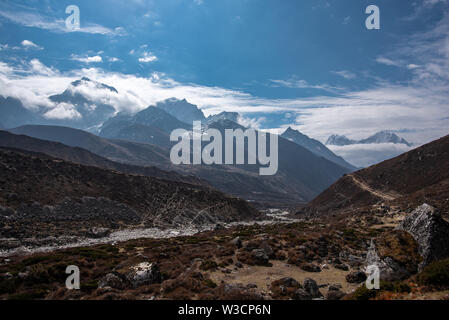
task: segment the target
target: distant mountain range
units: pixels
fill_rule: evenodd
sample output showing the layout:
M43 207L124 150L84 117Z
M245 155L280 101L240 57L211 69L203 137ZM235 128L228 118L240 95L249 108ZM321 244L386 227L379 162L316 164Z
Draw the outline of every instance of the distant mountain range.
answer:
M389 131L380 131L369 137L365 139L357 140L352 140L343 135L332 135L326 140L326 145L332 145L341 146L357 144L374 144L387 143L400 144L404 144L410 147L413 145L404 139Z
M156 166L164 170L175 171L183 175L194 175L209 182L214 187L229 194L262 203L268 203L280 205L303 203L312 198L344 174L352 171L315 154L304 148L283 138L279 138L279 171L275 176L267 177L258 176L258 165L222 165L204 166L186 165L176 166L172 165L169 155L170 149L155 145L125 140L107 139L73 128L50 126L35 126L29 125L9 130L16 134L22 134L40 139L60 142L69 146L80 147L100 156L118 162L141 166ZM231 121L227 120L213 123L211 126L223 131L227 128L243 127ZM18 142L15 147L22 148ZM46 149L40 151L45 153Z
M240 114L233 112L224 112L206 118L198 107L186 101L173 98L162 101L136 113L116 113L112 106L105 104L97 104L89 97L105 93L116 94L117 90L110 86L84 78L73 82L63 93L49 97L54 103L71 104L81 117L70 120L47 119L43 109L31 111L24 107L19 100L8 98L1 100L0 115L6 114L1 120L11 133L49 141L58 142L70 147L77 147L91 153L75 156L71 150L71 157L60 153L39 141L33 148L31 142L10 137L17 145L9 144L5 135L3 145L43 153L84 164L95 165L128 173L146 174L148 170L117 166L121 164L142 167L154 166L164 171L176 171L178 176L174 180L193 175L228 194L260 203L281 206L307 202L343 175L356 169L355 167L333 153L319 142L293 130L287 130L279 139L279 170L275 176L263 177L258 174L259 165L188 165L174 166L170 160L170 148L175 143L170 141L170 133L175 129L191 130L193 121L201 121L204 127L215 128L223 132L227 129L247 129L239 124ZM93 160L92 154L102 158ZM88 88L90 94L84 94ZM115 164L107 162L112 160Z
M186 99L180 100L175 98L171 98L157 103L155 107L164 111L181 121L191 126L194 121L199 121L204 122L206 119L202 111L195 105L188 103Z
M282 137L299 145L302 146L317 155L327 159L342 166L351 170L355 170L356 167L347 162L341 157L335 154L319 141L308 137L300 132L289 127L281 136Z

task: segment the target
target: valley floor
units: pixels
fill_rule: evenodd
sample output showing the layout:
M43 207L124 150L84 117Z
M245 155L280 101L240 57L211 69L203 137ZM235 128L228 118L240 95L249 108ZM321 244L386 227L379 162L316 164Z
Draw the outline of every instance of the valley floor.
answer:
M237 225L226 229L219 227L193 235L154 239L135 239L83 247L69 248L46 252L0 258L0 299L195 299L244 299L294 299L299 300L314 299L449 299L448 291L417 285L413 277L402 282L387 285L373 295L364 296L359 288L364 286L364 279L357 278L357 272L362 269L371 238L390 230L400 219L396 217L382 218L372 221L371 217L363 216L356 219L348 216L337 220L303 220L287 223ZM69 264L80 267L81 290L67 290L64 284L68 275L64 272Z

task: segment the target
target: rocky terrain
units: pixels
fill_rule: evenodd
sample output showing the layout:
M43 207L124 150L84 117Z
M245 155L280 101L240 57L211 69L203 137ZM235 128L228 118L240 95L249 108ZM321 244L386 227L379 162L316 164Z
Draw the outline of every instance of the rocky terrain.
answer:
M28 151L36 153L44 154L63 160L87 166L94 166L105 169L112 170L124 173L141 175L188 183L206 186L211 186L205 181L191 175L182 175L173 171L165 171L153 166L141 166L133 165L112 161L88 151L79 147L73 147L56 142L34 138L24 135L18 135L5 131L0 131L0 147L19 149L23 152ZM112 143L109 150L113 149Z
M449 299L449 260L436 260L440 255L424 262L422 255L432 252L438 245L423 246L421 239L404 230L409 224L406 220L393 226L373 221L366 216L359 223L350 219L333 219L328 217L321 220L313 219L284 224L236 226L226 229L218 228L187 237L181 236L162 239L141 239L84 247L72 248L24 256L12 256L0 258L0 297L7 299L229 299L255 300L286 299L300 300L323 299L331 300L350 299ZM410 217L414 225L431 239L435 229L428 223L435 215L435 209L423 204ZM380 290L367 290L364 283L367 278L365 266L375 263L382 269ZM68 264L78 266L81 271L81 290L67 290L65 286L65 269Z
M130 175L91 166L85 166L38 154L11 149L0 149L0 248L9 249L23 245L27 242L46 244L59 237L87 236L97 237L114 230L142 227L146 228L157 227L163 228L184 225L215 224L221 222L247 221L257 219L261 214L245 201L229 197L209 187L195 185L139 175Z
M445 137L399 157L345 176L305 207L283 211L271 210L261 213L242 200L228 197L208 187L140 175L134 175L73 163L32 152L0 148L0 233L2 251L0 255L0 299L197 299L288 300L449 299L449 223L447 219L447 145L449 138ZM81 290L68 290L65 286L67 265L77 265L81 272ZM369 290L364 283L370 275L366 267L378 266L380 273L380 289ZM31 251L15 249L27 246Z

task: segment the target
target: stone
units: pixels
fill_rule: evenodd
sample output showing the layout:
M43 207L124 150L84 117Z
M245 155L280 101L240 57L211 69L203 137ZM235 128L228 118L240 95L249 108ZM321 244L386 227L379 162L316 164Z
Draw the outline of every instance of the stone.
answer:
M214 231L225 230L226 228L221 224L217 223L214 228Z
M306 278L303 282L303 286L304 290L310 294L312 298L319 298L323 297L323 296L319 290L319 288L315 280L314 280L310 278Z
M338 283L334 284L329 285L328 290L331 291L336 291L342 289L342 285Z
M326 300L339 300L343 298L346 294L340 290L338 289L336 290L329 290L326 295Z
M271 293L272 291L272 296L274 299L287 298L294 299L296 294L296 291L302 287L300 283L294 279L290 277L286 277L275 281L271 283L270 287Z
M161 283L162 277L158 265L154 263L143 262L131 267L129 272L126 275L127 280L130 282L133 287L136 287L144 285L148 285L156 283Z
M108 287L121 290L125 288L125 284L123 280L117 275L113 273L109 273L101 279L100 280L98 284L98 288L106 288Z
M397 228L399 230L403 230L409 232L417 242L419 246L419 252L423 259L423 260L419 267L420 271L427 265L434 261L442 260L449 257L449 223L444 220L437 209L427 204L423 204L417 208L405 218Z
M303 289L301 288L296 290L294 296L294 300L311 300L313 299L311 295L306 291Z
M235 245L237 248L241 248L242 246L242 242L240 237L238 237L234 238L232 241L231 239L231 244Z
M304 263L300 265L300 268L305 271L310 272L321 272L321 268L319 266L312 263Z
M347 275L346 276L346 280L348 283L352 283L357 284L364 282L367 278L366 274L362 271L356 271L352 272Z
M269 257L263 249L254 249L251 253L251 255L255 264L256 265L265 266L269 264Z
M111 232L110 229L106 228L96 227L92 227L86 234L86 236L90 238L94 238L96 239L103 238L109 236Z
M270 245L269 245L267 241L263 241L260 245L260 247L259 248L263 250L269 258L273 256L273 250Z

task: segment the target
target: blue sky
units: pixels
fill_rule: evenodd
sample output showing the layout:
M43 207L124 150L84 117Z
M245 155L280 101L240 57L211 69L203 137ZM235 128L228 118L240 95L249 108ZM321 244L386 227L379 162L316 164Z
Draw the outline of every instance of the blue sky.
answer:
M424 143L448 133L449 126L447 102L449 73L449 2L445 0L393 1L365 0L228 0L224 1L202 0L149 0L43 1L3 0L0 7L0 94L18 96L30 109L39 105L51 108L47 95L60 92L75 78L86 75L117 87L121 96L111 98L118 109L139 110L159 99L174 96L196 103L208 114L224 111L237 111L243 113L246 120L263 129L281 130L290 125L322 141L330 134L345 134L353 138L365 137L379 130L396 130L413 142ZM65 27L66 7L73 4L80 8L82 29L78 32L67 32ZM365 8L371 4L379 5L381 13L381 30L365 29Z

